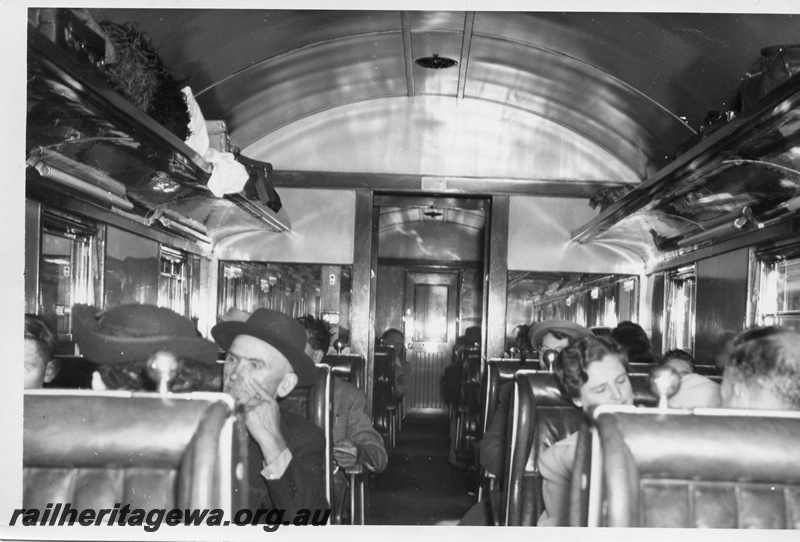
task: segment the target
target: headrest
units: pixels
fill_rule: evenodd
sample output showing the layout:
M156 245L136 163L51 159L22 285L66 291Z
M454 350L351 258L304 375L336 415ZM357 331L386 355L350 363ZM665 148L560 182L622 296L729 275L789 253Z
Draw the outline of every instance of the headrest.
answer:
M657 409L637 409L633 407L598 407L594 414L604 449L609 438L615 442L621 440L630 452L641 478L692 479L710 481L734 481L800 484L800 463L797 452L800 448L800 413L722 409L673 410L667 413Z
M490 371L493 366L502 381L507 381L512 379L517 371L522 370L536 370L540 366L538 362L534 361L529 361L523 362L519 360L509 360L505 361L493 360L489 360Z
M629 378L634 396L634 405L641 406L656 406L658 403L658 398L652 391L649 380L649 374L629 374Z
M558 385L555 375L551 372L533 372L525 371L516 374L515 378L518 386L527 386L533 395L534 402L537 407L567 407L576 408L571 400L563 395Z
M23 451L25 467L86 467L103 466L172 467L178 465L187 447L199 426L212 410L221 407L232 413L233 405L227 394L207 393L172 395L164 396L152 393L69 391L38 391L25 393Z

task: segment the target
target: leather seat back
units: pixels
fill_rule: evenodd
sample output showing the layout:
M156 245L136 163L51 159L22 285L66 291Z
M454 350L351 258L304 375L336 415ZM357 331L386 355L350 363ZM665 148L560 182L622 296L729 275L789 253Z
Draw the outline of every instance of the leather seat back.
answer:
M629 374L629 380L630 380L634 396L634 404L640 406L656 406L658 403L658 398L654 393L651 388L649 380L649 373L643 374Z
M374 353L373 378L373 406L372 413L374 426L388 442L391 422L389 409L394 403L395 364L396 354L394 348L388 346L376 345Z
M504 511L504 525L535 525L543 509L542 479L538 469L538 459L543 450L578 429L583 414L569 399L563 396L553 373L542 371L520 371L515 376L515 391L513 396L509 430L510 444L506 461Z
M116 503L128 504L133 508L219 508L230 511L247 505L247 485L236 478L237 467L247 473L247 444L243 421L236 416L232 400L227 394L207 393L172 394L166 396L150 393L39 390L26 392L24 401L23 474L23 507L43 509L49 503L71 503L72 508L113 508Z
M44 388L77 389L92 389L92 381L93 373L97 368L97 364L86 359L81 356L67 355L58 355L54 357L59 363L59 370L54 379L50 382L44 384Z
M482 399L482 403L481 434L485 433L490 423L498 404L499 398L499 390L501 385L513 381L516 371L525 370L534 370L539 367L538 362L532 361L524 362L517 359L490 359L487 365L486 377L483 382L481 395Z
M342 355L335 354L331 355L327 355L323 358L322 363L330 366L333 376L345 379L360 389L364 390L365 386L365 367L364 358L360 355L350 354L352 355Z
M800 413L719 409L674 410L665 412L655 409L610 408L604 407L594 412L602 458L593 457L593 468L602 468L602 489L590 504L590 518L598 517L601 525L632 527L800 528Z
M571 481L570 496L570 526L588 526L589 491L591 479L592 437L591 423L581 422L577 441L576 454ZM658 399L651 389L649 379L649 374L629 374L634 396L634 405L649 407L655 407L658 403Z
M319 377L317 383L313 387L295 389L283 400L281 406L300 416L305 417L323 430L326 440L326 449L325 472L326 496L330 504L333 491L333 482L332 478L333 466L332 448L333 444L333 408L332 371L328 365L320 363L317 367Z

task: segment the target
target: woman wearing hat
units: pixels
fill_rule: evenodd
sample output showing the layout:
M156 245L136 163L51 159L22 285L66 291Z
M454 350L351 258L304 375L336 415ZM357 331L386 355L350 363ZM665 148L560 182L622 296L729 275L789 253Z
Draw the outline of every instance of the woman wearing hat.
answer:
M165 351L174 355L178 362L168 384L170 392L200 391L222 391L222 372L217 360L217 348L215 344L199 336L197 330L191 321L168 309L152 305L132 304L121 305L102 311L98 308L80 304L73 307L74 334L82 355L97 365L100 379L94 378L93 387L112 389L141 390L156 390L158 385L148 370L148 360L157 353Z

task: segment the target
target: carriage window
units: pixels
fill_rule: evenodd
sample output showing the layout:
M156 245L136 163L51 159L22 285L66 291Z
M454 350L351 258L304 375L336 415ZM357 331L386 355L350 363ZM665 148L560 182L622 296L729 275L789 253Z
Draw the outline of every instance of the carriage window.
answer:
M786 259L781 258L759 262L759 293L757 301L756 318L756 325L778 325L800 331L800 255Z
M55 332L59 341L71 341L71 307L77 303L94 304L93 273L93 255L95 243L95 229L93 225L69 217L44 213L42 219L42 232L40 262L40 280L39 313Z
M183 316L189 316L190 276L190 267L185 253L162 245L159 266L158 306L166 307Z
M337 338L349 342L349 322L351 299L351 275L350 266L228 261L222 261L220 265L217 317L222 318L232 307L250 313L259 308L267 308L297 317L308 314L328 321Z
M157 242L110 226L108 228L105 279L105 308L128 303L157 304L159 300L159 246Z
M509 271L506 322L507 326L507 343L513 343L516 326L549 319L564 319L589 327L614 327L621 321L627 320L636 321L638 317L638 277L621 275L550 273L543 273L523 271Z
M696 271L694 265L670 272L666 284L666 302L665 306L666 338L665 349L682 349L692 353L694 348L696 293Z

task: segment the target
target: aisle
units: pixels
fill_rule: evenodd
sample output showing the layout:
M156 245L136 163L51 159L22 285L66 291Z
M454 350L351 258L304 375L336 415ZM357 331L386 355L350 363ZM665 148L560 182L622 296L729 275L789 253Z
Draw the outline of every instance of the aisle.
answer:
M451 466L448 460L449 442L449 424L446 416L407 416L403 423L403 430L399 435L396 449L391 453L387 470L374 478L371 485L370 504L370 524L381 525L433 525L443 522L454 525L474 503L474 497L467 494L470 489L466 473Z

